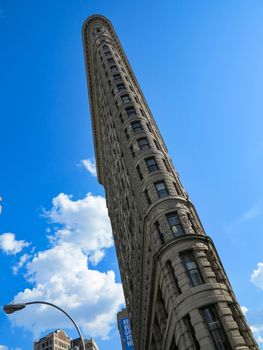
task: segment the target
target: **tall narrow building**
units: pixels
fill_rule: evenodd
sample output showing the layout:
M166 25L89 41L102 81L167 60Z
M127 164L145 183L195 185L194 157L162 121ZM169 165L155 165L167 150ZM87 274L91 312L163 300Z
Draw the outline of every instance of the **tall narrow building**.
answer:
M136 350L200 350L258 349L237 301L211 238L206 235L197 213L182 184L169 156L164 142L118 38L109 20L102 16L94 15L86 20L83 26L83 38L97 168L99 182L105 187L106 200L113 231L120 271Z

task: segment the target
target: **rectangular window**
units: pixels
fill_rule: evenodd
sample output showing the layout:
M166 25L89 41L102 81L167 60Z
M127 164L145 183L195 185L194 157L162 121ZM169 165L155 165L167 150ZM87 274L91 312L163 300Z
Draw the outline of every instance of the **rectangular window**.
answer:
M182 292L180 287L178 283L177 277L176 277L174 269L170 260L169 259L166 263L167 268L172 279L176 288L177 293L179 296Z
M131 102L131 100L129 96L130 95L122 95L121 98L123 103L127 103Z
M159 197L160 198L161 198L165 197L169 195L168 190L167 191L166 185L164 181L159 181L154 184L155 186L155 188Z
M182 262L186 270L191 283L193 287L198 285L203 284L203 281L198 267L194 257L193 252L189 251L179 254L181 255Z
M134 133L142 132L143 130L142 126L140 122L141 121L134 121L136 122L132 122L131 125Z
M117 84L117 87L118 91L122 91L125 90L125 86L122 82L121 84Z
M134 159L135 155L134 150L133 151L133 146L131 144L130 149L131 153Z
M138 164L136 168L140 179L141 180L143 180L143 176L140 169L139 165Z
M146 137L142 137L144 138L141 138L137 140L140 150L146 150L150 148L148 141Z
M112 58L108 58L107 60L108 64L110 64L114 63L114 59Z
M151 200L147 189L145 189L144 192L146 200L149 206L151 204Z
M193 342L196 350L200 350L200 345L196 337L195 331L194 327L193 327L191 322L190 315L188 314L184 317L184 321L188 330L189 331Z
M140 113L141 111L142 116L146 116L145 115L144 111L140 108Z
M175 237L178 237L183 235L184 233L183 228L182 226L179 218L177 212L171 212L173 213L166 214L166 217L171 230Z
M178 350L178 347L176 345L175 339L173 336L172 342L170 346L169 350Z
M123 117L121 113L120 112L119 117L122 124L123 122Z
M103 47L102 47L104 51L108 50L108 46L107 45L103 45Z
M146 164L148 168L148 171L151 172L158 171L159 169L156 161L154 157L150 158L149 158L145 160Z
M231 350L232 348L227 340L225 332L222 326L219 318L215 308L213 305L211 305L202 309L202 314L207 324L207 326L214 343L217 350Z
M119 81L122 80L121 75L119 74L115 74L113 77L115 81Z
M166 160L164 159L163 158L163 163L165 167L168 172L172 172L171 171L168 165Z
M134 107L129 107L125 108L125 109L128 116L129 117L136 115L136 113Z
M105 51L105 53L104 53L106 57L111 55L111 52L109 51Z
M118 69L116 65L114 65L110 67L111 72L118 71Z
M173 182L174 187L177 194L180 195L181 193L180 189L177 183L175 182Z
M163 244L165 243L164 238L164 236L160 229L160 225L158 221L157 220L154 224L157 231L160 239Z
M158 142L154 139L153 142L154 140L155 145L157 150L160 150L160 147Z

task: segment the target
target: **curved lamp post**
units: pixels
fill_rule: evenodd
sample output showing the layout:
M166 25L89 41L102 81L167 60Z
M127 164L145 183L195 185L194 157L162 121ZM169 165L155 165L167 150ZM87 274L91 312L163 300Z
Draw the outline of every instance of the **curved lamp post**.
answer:
M11 314L17 311L24 309L27 305L38 304L43 304L51 306L59 310L63 313L71 320L75 327L79 335L82 344L83 350L85 350L85 344L84 339L78 326L71 316L65 311L59 307L49 302L41 301L34 301L30 302L17 304L8 304L3 306L3 309L6 314Z

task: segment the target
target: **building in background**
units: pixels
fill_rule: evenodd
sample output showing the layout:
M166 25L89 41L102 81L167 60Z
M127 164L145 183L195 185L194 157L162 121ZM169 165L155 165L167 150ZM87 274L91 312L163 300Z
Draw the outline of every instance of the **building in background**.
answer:
M71 340L64 330L59 329L43 337L38 341L34 341L34 350L61 350L82 349L81 344L80 338L75 339ZM95 341L91 338L90 340L85 339L85 350L99 350L99 349Z
M129 319L128 314L126 309L122 309L117 315L118 327L119 331L123 350L134 350L134 346L132 336L131 328Z
M88 339L84 339L85 343L85 350L99 350L99 349L95 341L94 341L92 337L91 339L87 340ZM81 349L81 342L80 338L78 338L73 340L72 339L71 346L73 350L74 350L74 347Z
M112 227L124 292L136 350L177 350L196 349L207 350L258 349L258 348L234 294L212 240L206 234L193 204L187 194L173 165L164 142L123 49L111 23L104 16L94 15L86 20L83 26L83 38L97 169L99 182L105 187L106 200ZM135 19L127 15L127 26L136 26ZM163 53L163 60L156 69L161 70L169 51ZM183 132L187 143L187 133L171 125L176 133ZM154 84L155 71L152 71L152 80ZM155 44L158 51L158 39ZM162 34L169 35L169 31Z
M43 337L37 341L34 342L34 350L70 350L71 348L71 340L65 331L59 329Z

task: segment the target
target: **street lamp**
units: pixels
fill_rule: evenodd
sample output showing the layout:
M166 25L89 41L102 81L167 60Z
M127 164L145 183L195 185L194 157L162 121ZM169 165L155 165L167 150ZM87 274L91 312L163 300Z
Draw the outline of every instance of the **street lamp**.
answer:
M17 311L24 309L27 305L38 304L43 304L51 306L59 310L63 313L71 320L75 327L79 335L82 344L83 350L85 350L85 344L84 339L78 326L71 316L65 311L59 307L49 302L41 301L34 301L30 302L17 304L7 304L3 306L3 311L7 314L11 314Z

